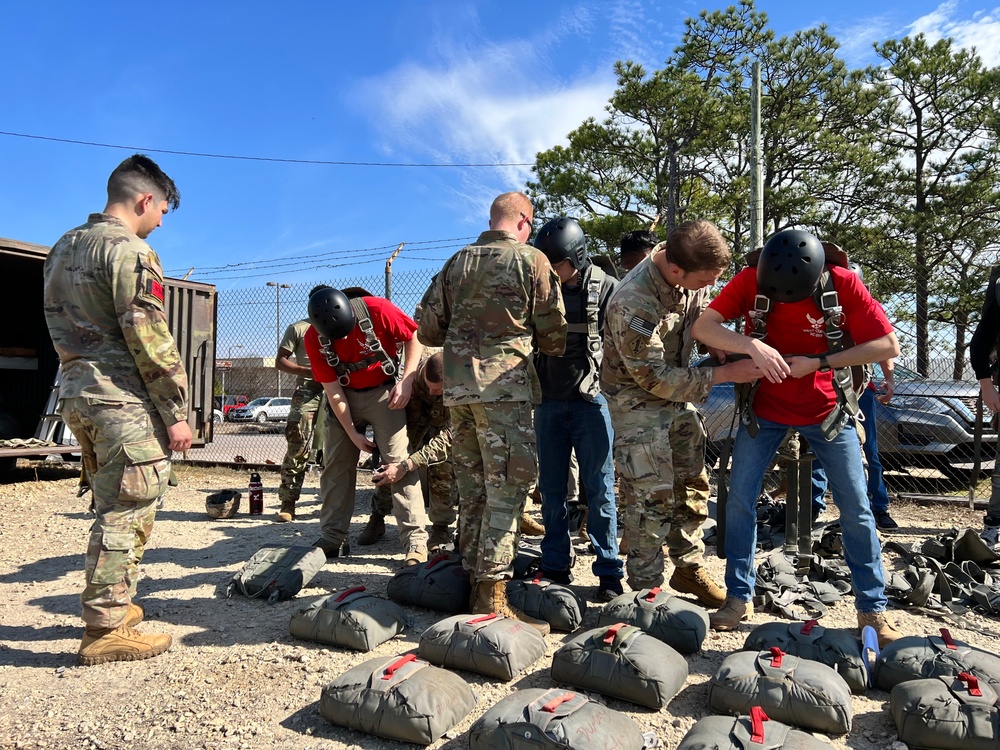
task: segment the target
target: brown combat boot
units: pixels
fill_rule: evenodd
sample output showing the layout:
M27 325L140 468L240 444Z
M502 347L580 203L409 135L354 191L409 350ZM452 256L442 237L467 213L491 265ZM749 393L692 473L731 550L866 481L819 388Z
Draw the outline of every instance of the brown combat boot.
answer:
M522 516L520 527L520 532L522 535L533 536L541 536L545 534L545 527L533 518L525 511Z
M378 513L372 513L367 524L358 537L358 544L363 545L370 545L375 543L384 536L386 532L384 516Z
M871 613L866 613L858 612L857 615L859 632L866 626L870 626L876 631L878 638L878 642L880 649L903 636L902 632L898 630L894 623L885 612Z
M295 516L295 501L291 500L283 500L279 510L274 519L277 522L290 522L294 520Z
M730 631L735 629L742 620L751 618L753 614L753 604L733 597L727 597L723 607L710 615L710 628L717 631Z
M168 650L172 644L172 637L167 634L144 634L132 628L123 625L113 629L87 629L84 634L78 654L78 662L85 667L115 661L135 661L154 657Z
M432 524L429 534L428 543L428 550L429 554L434 555L441 551L441 547L452 542L453 535L449 527L443 524Z
M532 618L509 604L506 591L506 580L498 581L476 581L473 597L473 614L486 614L495 613L502 616L518 620L538 630L541 635L548 635L551 629L549 623L543 620Z
M121 626L132 628L144 620L144 608L139 603L131 602L128 607L128 610Z
M674 590L680 593L686 593L694 595L704 606L714 608L721 607L727 601L724 591L711 578L702 566L695 567L675 568L668 585Z

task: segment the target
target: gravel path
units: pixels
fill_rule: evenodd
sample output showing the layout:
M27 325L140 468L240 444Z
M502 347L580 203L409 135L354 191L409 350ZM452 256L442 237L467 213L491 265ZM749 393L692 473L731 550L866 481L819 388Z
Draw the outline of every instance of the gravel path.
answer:
M266 516L214 521L204 513L204 497L215 489L234 487L246 490L248 472L178 466L179 487L169 491L142 566L139 594L147 614L141 630L170 632L175 646L165 655L141 662L78 668L75 657L81 634L78 603L83 557L90 521L87 498L76 498L76 476L71 470L20 468L0 490L0 697L0 747L7 748L338 748L398 748L404 745L331 726L318 714L320 687L349 668L375 656L391 656L415 649L423 629L443 616L417 608L406 608L414 626L367 655L292 639L288 632L289 615L296 609L333 590L363 584L379 595L403 559L394 525L376 546L353 548L354 558L327 566L294 601L275 604L219 596L232 574L263 543L310 543L318 536L317 476L309 474L298 521L288 524L272 524L278 478L275 472L264 473ZM701 653L688 657L690 679L666 709L656 712L611 699L608 705L631 716L644 731L653 731L671 749L698 718L706 715L707 681L726 655L739 648L752 626L767 619L760 615L734 633L708 635ZM567 636L553 632L547 656L507 684L461 672L477 693L477 708L434 748L467 748L467 729L477 717L514 689L553 686L547 671L551 656ZM834 748L889 749L897 737L887 710L888 694L875 691L854 698L855 727L848 736L829 739ZM962 508L898 503L892 510L902 529L892 537L906 543L941 533L955 526L979 526L981 515ZM897 612L895 616L907 634L935 633L941 624L923 616ZM586 598L592 595L596 583L581 545L575 584ZM845 627L854 625L853 600L834 605L823 625ZM358 510L351 533L354 539L366 520L370 484L359 474ZM993 639L952 627L954 636L996 652L1000 645ZM598 606L590 604L583 627L596 627ZM722 562L711 555L708 565L721 580ZM987 628L1000 629L995 621L979 619Z

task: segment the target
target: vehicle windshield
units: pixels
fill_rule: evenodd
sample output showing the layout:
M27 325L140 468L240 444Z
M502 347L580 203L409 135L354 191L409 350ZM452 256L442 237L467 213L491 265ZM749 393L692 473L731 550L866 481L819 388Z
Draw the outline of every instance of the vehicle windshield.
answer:
M894 379L897 381L907 381L926 380L919 373L897 364L893 370ZM877 381L885 380L880 364L876 363L874 366L873 378Z
M250 402L246 407L251 407L262 406L267 404L269 400L268 398L259 398Z

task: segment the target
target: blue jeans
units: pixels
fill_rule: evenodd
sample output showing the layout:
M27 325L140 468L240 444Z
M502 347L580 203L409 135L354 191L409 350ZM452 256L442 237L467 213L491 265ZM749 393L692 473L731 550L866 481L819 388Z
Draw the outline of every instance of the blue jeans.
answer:
M863 448L867 462L867 495L872 512L888 512L889 500L883 477L883 468L879 460L875 411L876 401L874 392L867 387L859 398L859 405L864 416L865 437ZM814 465L812 477L812 488L813 508L825 509L824 494L828 484L827 475L818 461Z
M575 450L579 464L581 484L586 493L588 508L587 533L597 555L591 569L596 576L623 577L623 567L618 555L616 502L614 492L614 471L612 455L613 434L607 402L600 393L593 402L580 399L569 401L545 399L535 407L535 423L539 478L538 486L542 497L542 511L545 533L541 546L541 567L548 571L564 571L569 569L571 544L567 505L567 487L571 449Z
M884 611L887 603L880 545L876 533L874 519L866 494L866 483L857 432L851 423L830 443L823 438L820 424L796 427L809 441L810 446L824 466L837 468L828 474L834 502L839 506L846 562L851 573L857 611L867 613ZM752 601L756 575L754 561L756 546L756 505L763 479L788 429L785 425L758 418L760 430L756 438L751 438L744 425L740 426L735 442L726 517L725 551L727 556L726 577L727 595L746 601Z

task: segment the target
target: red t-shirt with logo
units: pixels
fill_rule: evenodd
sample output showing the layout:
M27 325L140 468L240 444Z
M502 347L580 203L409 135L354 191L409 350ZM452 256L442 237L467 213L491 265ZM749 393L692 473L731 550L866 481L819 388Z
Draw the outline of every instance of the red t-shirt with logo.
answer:
M788 378L776 384L762 378L752 404L757 417L792 426L819 424L831 412L836 402L832 372L822 373L816 372L801 378ZM812 355L828 353L829 349L825 333L824 317L811 296L797 303L773 303L766 320L767 335L763 342L785 355ZM845 319L843 326L857 345L882 337L894 331L881 305L872 298L863 284L852 271L837 266L829 266ZM709 306L728 320L733 320L752 311L757 290L756 268L746 268L727 284ZM748 336L753 327L747 317L746 332Z
M412 339L417 327L416 323L391 302L379 297L364 297L376 337L390 357L395 360L398 346ZM332 341L333 350L342 363L358 363L373 354L366 343L366 337L357 324L348 336ZM319 335L314 326L310 326L304 338L304 342L315 381L322 383L337 381L338 375L320 351ZM380 362L374 362L366 368L350 373L347 388L362 389L380 385L392 379L382 371Z

